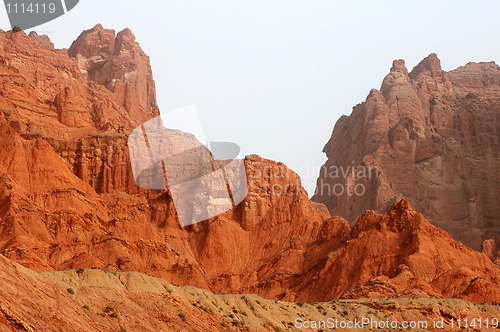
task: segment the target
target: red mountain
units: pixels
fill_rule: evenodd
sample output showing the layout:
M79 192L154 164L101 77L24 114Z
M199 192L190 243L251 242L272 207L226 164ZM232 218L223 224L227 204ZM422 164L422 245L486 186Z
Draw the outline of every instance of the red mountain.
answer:
M129 130L158 115L149 61L128 29L117 34L97 26L81 34L68 50L54 50L45 37L0 31L0 148L0 252L6 257L36 271L88 268L135 271L150 274L178 284L197 286L217 292L259 294L267 298L304 301L330 300L341 297L455 297L480 302L500 302L500 270L483 254L478 253L453 240L446 232L430 224L404 200L399 201L383 215L367 211L352 229L344 219L330 216L323 205L309 201L298 176L284 165L252 155L245 158L249 193L245 200L231 211L192 226L180 228L169 190L144 190L136 186L131 170L127 139ZM188 134L179 134L178 139L186 138ZM405 75L400 69L395 75Z

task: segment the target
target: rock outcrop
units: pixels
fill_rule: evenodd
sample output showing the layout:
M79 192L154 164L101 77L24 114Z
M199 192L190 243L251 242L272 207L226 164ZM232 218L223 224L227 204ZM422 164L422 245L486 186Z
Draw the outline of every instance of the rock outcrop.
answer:
M26 137L41 136L55 140L75 141L85 136L94 134L105 129L113 129L118 132L121 127L132 128L159 114L156 104L154 89L149 62L129 31L120 32L113 45L120 54L111 58L110 82L115 82L118 87L114 89L110 83L105 87L98 81L88 80L88 69L81 53L87 55L93 53L93 48L104 49L104 42L88 45L82 41L82 35L74 44L70 50L79 58L69 57L67 50L54 50L47 36L39 36L32 32L29 37L24 32L16 33L0 31L0 51L2 62L0 69L0 83L2 87L0 91L0 109L8 116L12 126L22 135ZM135 91L132 95L126 93L126 85L131 85ZM110 30L99 30L104 34L112 34L114 43L114 32ZM87 32L90 38L99 26Z
M323 205L310 202L298 176L283 164L252 155L244 159L249 194L242 202L229 211L199 223L180 228L170 190L147 190L137 187L131 171L127 137L131 130L157 114L148 60L128 30L115 35L113 31L96 27L82 34L68 51L51 49L45 38L29 37L22 33L0 32L0 147L0 254L36 271L93 268L115 272L123 270L147 273L177 284L197 286L217 292L254 293L273 299L312 301L359 297L450 297L468 299L478 302L500 302L500 271L487 257L456 242L442 230L431 225L404 200L398 202L384 215L368 211L352 230L345 219L330 216ZM413 149L413 143L405 141L405 131L423 126L424 121L407 121L392 131L391 144L404 150ZM430 61L428 75L444 81L433 90L430 79L427 83L429 94L449 87ZM407 75L398 62L393 72L394 90L403 89L406 83L398 79ZM408 105L418 103L413 94L409 93L398 102ZM416 155L434 152L434 146L423 146ZM381 103L382 93L374 92L374 103ZM135 95L124 94L129 84L134 89ZM374 165L375 158L364 158L366 165ZM214 167L224 165L223 161L213 161ZM425 71L409 75L427 75Z
M500 266L500 237L496 239L489 239L483 242L482 248L482 252L488 256L493 262L499 266Z
M99 24L92 29L83 32L68 50L68 54L78 60L78 66L86 78L103 86L114 93L121 106L136 119L144 121L149 119L152 114L157 111L155 82L153 81L152 72L149 62L149 58L135 41L135 37L128 28L120 32L115 37L115 31L106 29Z
M384 211L397 200L404 197L433 224L449 232L454 238L479 251L482 241L500 236L498 216L500 212L500 197L497 189L500 185L499 131L498 127L500 112L500 67L494 63L471 63L449 72L442 71L437 55L431 54L408 73L403 60L395 60L389 74L384 78L380 90L371 90L365 101L354 107L351 116L343 116L337 121L330 140L323 149L328 158L319 175L316 193L311 200L326 204L332 215L338 215L347 219L352 226L366 210Z

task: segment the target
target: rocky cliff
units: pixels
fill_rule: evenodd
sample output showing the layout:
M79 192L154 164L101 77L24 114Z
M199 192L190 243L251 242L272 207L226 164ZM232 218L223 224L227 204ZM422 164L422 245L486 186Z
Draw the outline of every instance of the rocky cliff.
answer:
M436 54L431 54L417 65L411 72L407 71L403 60L395 60L389 74L384 78L380 90L372 89L364 102L354 107L351 116L343 116L337 121L330 139L323 149L328 158L320 173L317 183L317 191L311 200L323 203L329 208L331 214L345 217L351 225L367 210L383 211L402 197L409 200L417 211L423 213L430 222L450 233L454 238L479 251L483 240L500 236L498 217L500 210L500 197L497 189L500 185L499 132L500 103L500 67L494 63L472 63L448 72L443 71Z
M147 273L177 284L192 285L218 292L253 293L274 299L312 301L359 297L450 297L468 299L478 302L500 302L500 270L485 256L461 245L440 229L430 224L404 200L398 202L384 215L368 211L352 229L344 218L330 216L323 205L309 201L298 176L284 165L252 155L244 159L249 192L244 201L228 212L187 227L180 228L170 190L147 190L138 188L132 176L127 141L130 129L157 115L151 74L148 60L128 30L115 35L113 31L97 26L82 34L68 51L52 49L45 37L0 31L0 81L3 86L0 95L0 251L6 257L36 271L93 268L116 272L122 270ZM134 96L126 93L128 84L135 90ZM405 75L395 69L394 75Z

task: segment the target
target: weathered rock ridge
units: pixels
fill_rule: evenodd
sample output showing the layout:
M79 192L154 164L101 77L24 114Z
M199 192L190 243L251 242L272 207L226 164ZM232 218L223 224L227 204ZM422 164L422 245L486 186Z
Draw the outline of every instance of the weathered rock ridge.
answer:
M158 115L149 61L127 29L116 36L113 31L98 26L82 34L68 51L51 49L48 39L41 36L0 31L0 157L0 252L8 258L36 271L95 268L112 271L125 270L147 273L178 284L192 285L218 292L255 293L273 299L312 301L359 297L450 297L467 299L477 302L500 302L500 270L487 257L456 242L442 230L430 224L403 199L382 215L369 210L352 230L345 219L330 216L323 205L309 201L298 176L284 165L252 155L244 159L249 192L244 201L228 212L184 228L180 228L170 190L140 190L132 176L127 139L130 129ZM400 134L395 133L393 144L398 146ZM127 94L127 86L133 87L135 94ZM394 75L406 75L403 71L394 69Z
M500 118L500 67L493 62L485 63L470 63L449 72L442 71L437 55L431 54L408 73L403 60L395 60L389 74L384 78L380 90L372 89L364 102L354 107L351 116L342 116L336 123L331 138L322 151L329 157L319 174L316 193L311 200L326 204L332 215L338 215L347 219L352 226L365 210L385 211L389 206L402 197L409 200L417 211L423 213L430 222L450 233L454 238L479 251L482 241L500 236L500 195L498 191L500 184L499 128ZM339 186L347 186L350 191L341 192Z

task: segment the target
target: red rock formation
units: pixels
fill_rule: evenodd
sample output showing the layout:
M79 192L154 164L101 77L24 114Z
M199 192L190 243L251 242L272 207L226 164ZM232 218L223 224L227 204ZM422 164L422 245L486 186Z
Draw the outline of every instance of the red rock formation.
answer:
M351 225L368 209L384 211L401 197L408 199L418 211L422 212L430 222L446 230L456 239L477 250L485 239L500 236L500 229L497 218L500 212L500 197L497 189L500 185L499 131L498 126L500 86L500 68L494 63L471 63L450 72L444 72L436 55L432 54L421 62L408 74L403 60L395 60L389 74L384 79L379 92L373 88L364 102L354 107L351 115L341 117L336 124L331 138L323 150L328 158L318 179L316 193L312 200L326 204L332 215L338 215L347 218ZM349 191L341 192L340 187L347 186ZM345 172L336 175L335 168Z
M1 76L0 107L11 126L22 136L29 139L42 137L52 145L57 153L63 158L74 173L87 182L98 192L108 192L116 189L130 192L139 190L133 184L127 147L125 143L130 130L146 120L158 115L156 100L149 59L140 48L129 30L121 31L115 39L115 31L102 29L98 24L94 29L86 31L75 41L68 52L79 60L69 56L65 50L54 50L47 36L39 36L33 31L28 38L24 33L0 32L0 48L3 64L0 68ZM101 58L106 64L100 72L89 67L94 58ZM133 93L126 92L132 87ZM100 84L106 84L106 89Z
M31 33L29 38L24 33L0 32L0 52L2 59L0 82L2 86L0 93L0 109L9 116L13 126L18 129L20 134L27 136L40 135L60 140L77 140L84 136L96 133L102 129L118 128L125 126L132 128L153 117L159 115L156 103L154 88L148 57L142 51L129 30L120 31L115 43L114 32L110 30L99 30L99 25L93 29L83 33L70 49L79 59L71 58L66 50L54 50L48 38ZM84 35L93 36L96 30L112 36L114 46L119 55L110 56L111 75L107 83L109 88L118 87L113 92L99 84L88 81L88 68L83 66L87 63L80 53L87 55L94 51L85 41ZM135 92L126 95L126 85L131 85ZM98 49L107 49L101 44L91 44Z
M92 29L83 32L67 51L69 55L78 59L78 66L86 78L106 87L110 91L114 92L121 106L135 118L145 121L149 119L151 114L156 111L156 92L148 57L135 41L135 37L128 28L120 32L115 36L115 31L105 29L99 24Z
M499 266L500 266L500 237L495 240L496 239L490 239L483 242L482 248L482 252L488 256L493 262Z
M31 31L29 35L29 36L36 45L42 48L45 48L50 50L54 50L54 44L52 43L47 35L43 35L39 36L35 31Z
M137 187L131 173L127 139L130 128L157 114L147 61L128 31L119 34L97 27L83 33L69 50L78 61L59 50L51 50L23 33L0 32L0 84L0 108L0 253L36 271L85 267L137 271L151 274L179 284L189 284L220 292L255 293L268 297L310 301L357 296L444 296L470 298L480 302L498 302L499 270L486 257L456 243L444 232L430 225L403 200L383 216L368 211L353 230L349 228L347 221L324 212L325 207L309 201L298 176L284 165L252 155L245 158L249 194L243 202L228 212L200 223L180 229L169 190L145 190ZM413 148L404 139L404 131L421 126L408 120L394 130L392 142L403 149ZM119 84L133 86L137 93L128 105ZM395 68L393 88L397 90L407 84L394 79L407 74ZM397 102L409 104L417 102L412 93ZM380 93L374 93L374 103L382 103ZM366 165L377 158L365 158ZM218 167L224 162L213 162Z
M499 279L500 275L497 266L490 261L486 255L476 252L454 240L444 231L430 224L423 216L412 209L408 201L402 200L383 215L368 210L359 220L348 236L345 244L328 255L328 260L321 271L315 275L310 275L305 280L313 280L306 289L298 294L298 299L305 298L311 293L323 293L318 300L335 297L352 298L367 297L372 298L385 297L403 297L407 296L426 297L466 298L475 301L480 298L486 302L498 302L500 294ZM482 286L473 291L479 281Z
M89 185L74 175L43 139L25 141L4 123L2 134L5 154L0 163L0 169L4 175L1 185L2 226L0 247L4 255L29 267L38 270L90 267L133 270L150 273L178 283L195 285L223 292L254 292L270 298L311 301L337 298L343 295L348 297L379 296L391 297L412 296L461 297L481 302L497 302L500 296L497 290L500 280L500 271L485 255L477 253L452 240L450 236L428 223L422 216L411 209L408 202L402 201L383 216L368 211L351 231L345 220L333 218L314 209L301 188L299 177L283 165L254 156L245 158L250 193L243 203L234 210L202 223L179 229L172 201L167 192L132 195L116 191L99 196ZM478 292L463 294L479 277L486 285L489 293L478 296ZM384 277L392 291L375 290L369 284L376 277Z

